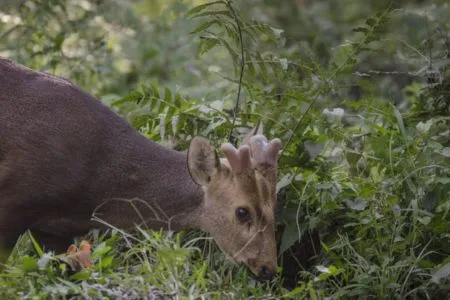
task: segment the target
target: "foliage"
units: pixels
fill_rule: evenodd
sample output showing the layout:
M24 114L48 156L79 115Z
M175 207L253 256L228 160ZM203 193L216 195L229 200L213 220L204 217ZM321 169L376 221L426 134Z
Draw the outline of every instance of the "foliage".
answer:
M269 284L256 283L249 278L246 271L229 264L210 242L197 243L198 234L186 235L138 230L135 235L117 232L94 239L95 268L87 273L70 275L54 256L45 253L16 255L11 260L14 268L2 277L0 284L5 297L21 292L32 297L90 295L103 286L102 296L110 296L109 292L127 290L143 295L151 285L166 294L175 293L187 298L272 298L378 298L382 299L425 298L444 298L448 293L450 281L450 79L449 6L443 1L408 1L356 3L348 1L212 1L208 2L134 1L130 4L101 1L32 1L1 11L0 36L7 41L1 47L2 54L33 67L65 75L92 92L126 118L147 137L174 148L185 149L189 140L196 135L207 136L218 144L230 138L234 140L262 118L268 136L281 138L283 142L278 186L280 203L278 219L283 232L280 248L285 253L309 231L320 231L321 248L311 266L299 272L296 286L288 290L282 287L282 276ZM23 243L16 252L31 251ZM152 7L159 7L159 13L152 13ZM281 264L282 269L293 267Z

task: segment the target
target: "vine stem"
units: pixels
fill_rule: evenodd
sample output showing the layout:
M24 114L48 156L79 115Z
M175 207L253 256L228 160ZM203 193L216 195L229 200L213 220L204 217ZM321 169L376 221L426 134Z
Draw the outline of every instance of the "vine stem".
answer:
M231 141L232 133L234 128L235 128L236 119L240 103L240 96L242 88L242 83L245 66L245 62L244 49L242 31L239 20L238 19L235 11L232 5L232 1L228 0L227 5L235 20L238 32L240 45L241 47L241 65L238 86L237 97L235 106L233 112L233 119L231 128L229 133L228 140L230 143Z
M282 150L282 154L286 152L285 151L288 147L292 141L296 131L297 131L299 127L302 123L305 118L305 117L311 109L318 99L323 93L322 93L319 91L316 92L318 93L314 96L309 104L309 105L305 111L302 116L296 124L288 140L284 146ZM328 87L326 90L328 91Z

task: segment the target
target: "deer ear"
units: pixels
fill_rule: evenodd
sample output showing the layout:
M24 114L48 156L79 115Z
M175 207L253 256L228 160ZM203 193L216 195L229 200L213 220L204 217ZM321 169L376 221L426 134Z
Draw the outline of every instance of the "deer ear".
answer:
M208 140L200 137L195 137L191 142L189 147L187 160L188 164L188 169L191 176L194 181L198 184L203 186L208 185L215 170L220 168L220 160L214 147L210 144Z

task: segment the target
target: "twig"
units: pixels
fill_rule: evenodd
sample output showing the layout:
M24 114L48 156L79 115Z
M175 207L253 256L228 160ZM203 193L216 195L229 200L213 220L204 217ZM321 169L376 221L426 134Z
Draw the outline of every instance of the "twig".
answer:
M232 126L229 133L228 139L231 143L231 138L233 130L235 126L237 113L239 108L240 100L240 96L242 87L242 83L245 66L244 46L243 43L242 31L241 26L234 9L233 8L230 0L227 1L227 6L228 6L235 20L238 31L239 36L239 40L241 48L241 64L240 75L238 85L238 89L236 103L235 107L233 111L233 117Z

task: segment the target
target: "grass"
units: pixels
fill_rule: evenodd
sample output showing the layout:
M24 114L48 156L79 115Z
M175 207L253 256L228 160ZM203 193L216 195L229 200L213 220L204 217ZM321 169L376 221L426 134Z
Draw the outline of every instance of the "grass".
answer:
M198 233L176 233L159 231L146 231L138 228L132 236L123 232L113 231L94 239L92 256L94 267L75 273L53 253L43 253L40 257L27 234L22 237L8 263L8 270L0 277L0 298L5 299L21 298L26 299L79 299L102 297L108 298L123 297L127 299L141 299L149 295L163 295L170 299L227 299L245 299L249 298L268 299L279 298L281 290L279 281L268 283L259 283L251 278L247 270L236 265L226 259L209 239L203 237Z

